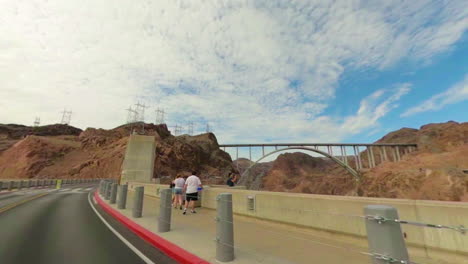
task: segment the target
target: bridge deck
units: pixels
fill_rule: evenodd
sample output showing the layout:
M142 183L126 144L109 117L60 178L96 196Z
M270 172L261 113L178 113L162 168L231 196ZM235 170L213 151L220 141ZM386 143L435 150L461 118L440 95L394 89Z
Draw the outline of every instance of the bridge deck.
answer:
M294 146L387 146L389 147L394 146L398 146L417 147L417 144L413 143L405 144L407 143L262 143L258 144L220 144L219 147L266 147L285 146L283 147Z

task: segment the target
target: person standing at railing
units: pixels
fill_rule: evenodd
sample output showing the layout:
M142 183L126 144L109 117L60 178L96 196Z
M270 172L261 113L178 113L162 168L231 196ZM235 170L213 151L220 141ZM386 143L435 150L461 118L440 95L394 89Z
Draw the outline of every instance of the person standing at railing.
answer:
M233 187L234 187L237 181L237 175L236 175L231 172L229 173L229 177L226 183L228 186Z
M176 209L178 205L180 206L179 209L182 210L183 202L182 193L183 195L183 189L185 184L185 180L182 178L180 174L179 174L175 180L173 181L174 185L173 191L174 195L173 205Z
M199 200L198 199L198 194L199 188L201 189L202 188L202 184L198 176L196 176L197 172L193 171L191 176L189 176L185 182L184 187L184 192L186 193L186 197L185 206L183 213L185 216L188 207L192 208L191 209L191 213L197 213L194 209L195 205L195 201Z

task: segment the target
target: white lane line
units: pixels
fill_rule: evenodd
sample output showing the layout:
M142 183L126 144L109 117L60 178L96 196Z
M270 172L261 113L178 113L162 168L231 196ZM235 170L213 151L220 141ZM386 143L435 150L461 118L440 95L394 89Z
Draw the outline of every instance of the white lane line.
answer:
M83 189L81 188L77 188L72 190L74 191L72 192L79 192Z
M147 257L140 251L127 240L110 225L100 214L96 209L92 203L90 198L92 193L91 191L88 196L88 201L91 207L104 224L125 244L126 245L138 256L146 263L149 264L156 264L152 261Z
M93 189L91 186L90 188L86 188L86 191L89 191Z
M66 188L68 189L61 189L60 192L70 191L72 189Z

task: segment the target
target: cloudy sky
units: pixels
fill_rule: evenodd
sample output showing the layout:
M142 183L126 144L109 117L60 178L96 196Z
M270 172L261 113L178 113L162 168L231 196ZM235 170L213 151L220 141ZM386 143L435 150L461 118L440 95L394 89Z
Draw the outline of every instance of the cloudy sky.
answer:
M416 127L431 122L468 121L468 2L464 0L433 1L417 0L356 1L348 0L287 1L267 0L240 1L144 0L80 0L0 0L0 123L19 123L32 125L36 116L41 118L41 124L59 123L64 108L73 111L71 124L80 128L93 127L112 128L126 122L127 116L125 109L139 101L148 105L145 116L146 122L155 122L155 108L165 109L168 126L180 125L186 128L189 121L195 122L195 132L204 130L208 122L221 143L259 142L372 142L390 131L404 127Z

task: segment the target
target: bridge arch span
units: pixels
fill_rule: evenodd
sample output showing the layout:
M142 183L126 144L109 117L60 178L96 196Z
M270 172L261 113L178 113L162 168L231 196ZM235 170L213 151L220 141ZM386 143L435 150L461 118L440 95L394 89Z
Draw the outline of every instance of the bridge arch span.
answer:
M275 150L263 156L252 164L242 173L241 178L245 178L244 177L249 170L259 162L264 159L276 153L288 150L302 150L311 151L322 155L331 159L345 169L359 182L361 178L359 173L351 167L343 162L337 158L327 153L314 148L298 146L293 146L295 147L288 147L280 149Z

